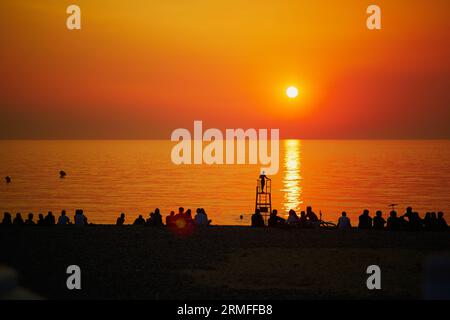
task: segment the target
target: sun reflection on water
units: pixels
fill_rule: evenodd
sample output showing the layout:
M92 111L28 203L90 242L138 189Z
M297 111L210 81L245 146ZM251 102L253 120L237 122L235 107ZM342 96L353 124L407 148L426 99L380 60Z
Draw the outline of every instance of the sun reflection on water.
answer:
M280 190L283 192L283 196L284 200L283 205L284 213L287 213L291 209L298 211L299 207L303 203L302 196L302 188L300 184L302 179L300 172L301 164L301 140L285 140L284 143L285 150L284 163L284 167L283 188Z

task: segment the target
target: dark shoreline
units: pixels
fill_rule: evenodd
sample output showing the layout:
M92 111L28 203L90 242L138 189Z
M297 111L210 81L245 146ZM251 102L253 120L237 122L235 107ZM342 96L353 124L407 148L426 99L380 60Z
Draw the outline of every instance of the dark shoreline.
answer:
M55 299L319 299L359 299L363 298L388 299L419 299L423 297L424 265L429 257L435 255L450 255L450 232L405 232L368 231L353 229L349 231L296 229L288 230L264 229L236 226L214 226L203 229L197 229L187 234L179 234L164 228L137 226L94 225L85 227L67 226L41 227L0 227L0 262L17 270L20 275L19 284L46 298ZM82 271L82 291L71 291L66 288L66 267L72 264L78 264ZM369 291L366 287L366 267L372 264L380 265L382 272L382 290Z

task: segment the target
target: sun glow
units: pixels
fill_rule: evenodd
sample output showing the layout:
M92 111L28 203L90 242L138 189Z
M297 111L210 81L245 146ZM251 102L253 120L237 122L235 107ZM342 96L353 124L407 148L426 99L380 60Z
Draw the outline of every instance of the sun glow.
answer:
M298 95L298 89L296 87L292 86L291 86L286 89L286 94L288 97L292 99L297 97Z

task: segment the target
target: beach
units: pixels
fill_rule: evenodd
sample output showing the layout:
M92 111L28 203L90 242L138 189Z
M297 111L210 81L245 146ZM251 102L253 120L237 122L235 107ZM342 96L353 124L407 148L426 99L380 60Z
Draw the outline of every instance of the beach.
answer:
M96 225L82 227L70 226L38 227L0 227L0 263L16 270L19 274L19 284L44 298L55 299L285 299L417 299L423 298L423 284L425 280L425 263L431 256L450 256L450 232L397 232L354 230L343 232L335 230L285 229L262 229L234 226L216 226L179 233L161 227ZM381 290L368 290L366 286L366 267L376 264L380 266L382 275ZM78 265L81 269L81 290L67 290L66 285L66 268L70 265Z

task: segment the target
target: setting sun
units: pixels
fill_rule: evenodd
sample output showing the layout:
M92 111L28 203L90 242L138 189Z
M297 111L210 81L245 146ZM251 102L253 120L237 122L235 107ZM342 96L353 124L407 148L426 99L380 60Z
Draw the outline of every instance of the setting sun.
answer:
M296 87L292 86L288 87L286 91L286 95L290 98L296 98L298 95L298 89Z

